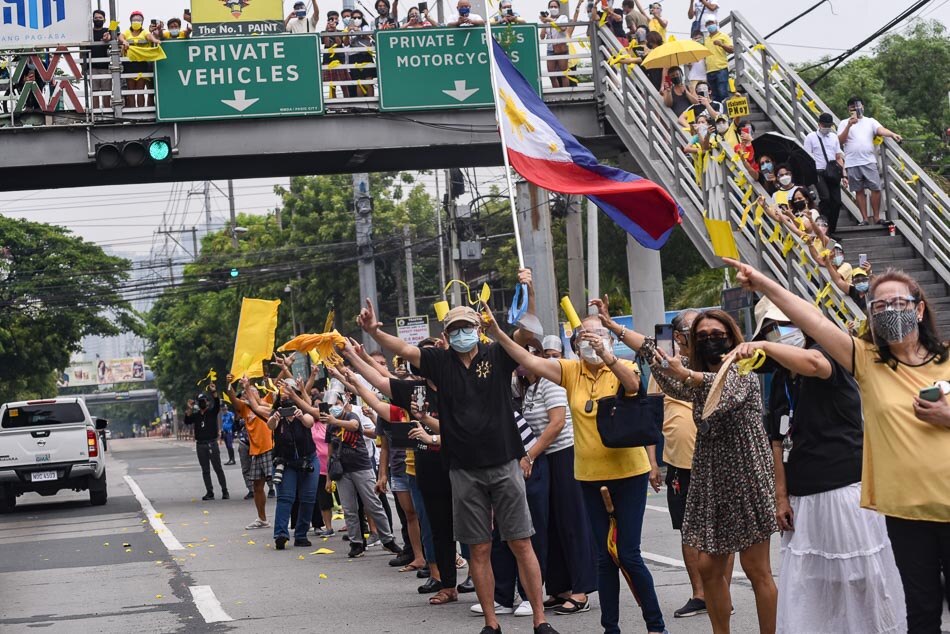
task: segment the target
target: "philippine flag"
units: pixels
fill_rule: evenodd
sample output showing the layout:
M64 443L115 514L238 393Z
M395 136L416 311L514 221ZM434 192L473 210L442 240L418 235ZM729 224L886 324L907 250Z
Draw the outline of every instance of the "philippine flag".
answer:
M579 143L560 123L509 60L501 46L493 39L497 93L495 97L498 102L510 163L523 178L540 187L557 193L585 195L643 246L657 250L664 245L675 226L681 222L679 207L667 191L652 181L622 170L600 164L590 151Z

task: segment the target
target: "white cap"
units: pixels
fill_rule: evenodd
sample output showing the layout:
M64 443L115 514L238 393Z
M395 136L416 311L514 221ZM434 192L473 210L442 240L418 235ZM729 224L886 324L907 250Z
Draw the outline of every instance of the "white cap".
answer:
M562 340L558 337L554 335L548 335L543 338L542 345L542 350L555 350L559 352L563 352L563 344Z

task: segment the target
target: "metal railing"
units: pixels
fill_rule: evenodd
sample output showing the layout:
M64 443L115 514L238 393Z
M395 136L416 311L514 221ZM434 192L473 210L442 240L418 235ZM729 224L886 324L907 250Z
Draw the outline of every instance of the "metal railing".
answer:
M116 113L112 107L114 75L108 67L111 58L92 58L90 48L70 47L62 49L40 49L32 51L0 52L0 127L19 127L37 125L90 125L114 121ZM320 33L324 99L328 114L354 109L375 111L379 109L378 81L376 76L375 46L350 45L333 47L331 59L323 57L330 49L323 45L324 37L341 38L340 32ZM593 99L592 63L586 21L562 25L575 27L573 34L558 42L570 45L567 54L548 54L548 40L539 39L540 73L542 96L552 102ZM20 98L20 82L12 82L14 71L21 60L36 55L45 59L57 53L71 55L81 70L78 74L57 75L57 80L68 79L82 103L82 110L63 108L63 102L54 110L35 109L17 111L16 105ZM123 120L152 122L156 119L154 72L120 73ZM568 60L568 67L564 70L548 70L548 62ZM53 87L40 86L45 105L53 97ZM143 88L129 89L128 80L148 80ZM568 77L568 87L554 86L551 78ZM371 61L353 62L350 56L369 54ZM366 78L352 75L372 74ZM122 58L123 65L130 60Z
M697 158L682 151L690 140L645 73L637 67L622 62L624 48L609 30L593 27L595 76L598 98L603 100L607 119L648 177L664 185L683 208L683 228L710 265L722 264L712 252L704 218L730 221L742 260L751 262L789 289L821 306L831 318L843 326L863 317L859 308L831 284L827 272L813 261L804 242L757 208L756 200L760 195L769 198L763 187L752 179L739 157L729 147L718 147Z
M883 139L878 156L879 167L882 178L882 207L888 220L894 222L902 235L928 263L946 284L950 284L950 198L893 139ZM816 128L818 115L823 112L834 113L782 58L766 43L758 32L736 11L724 23L731 23L735 50L734 57L736 81L767 115L781 132L802 142L807 134ZM848 209L856 218L860 218L851 192L842 192Z

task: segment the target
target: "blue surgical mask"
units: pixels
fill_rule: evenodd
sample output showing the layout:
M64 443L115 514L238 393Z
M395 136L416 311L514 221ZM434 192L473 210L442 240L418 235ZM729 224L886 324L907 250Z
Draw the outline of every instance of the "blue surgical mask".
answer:
M773 164L770 162L764 162L760 164L761 170L762 171L767 172L771 172L773 168Z
M449 343L453 350L460 353L466 353L472 350L477 344L479 340L478 334L473 327L470 332L466 332L467 328L462 328L449 333Z
M470 7L463 7L459 8L459 15L462 16L467 16L469 15L471 10Z
M344 409L342 406L332 406L328 412L335 418L339 418L342 414Z
M858 292L866 293L869 289L869 282L865 281L866 282L859 282L853 285Z
M707 30L710 35L712 35L718 32L718 25L714 24L711 24L707 26Z
M342 19L342 23L346 26L348 26L350 24L351 20L351 18L349 17L343 17Z
M834 256L832 259L834 266L838 267L842 265L844 261L844 256L842 255L840 256Z

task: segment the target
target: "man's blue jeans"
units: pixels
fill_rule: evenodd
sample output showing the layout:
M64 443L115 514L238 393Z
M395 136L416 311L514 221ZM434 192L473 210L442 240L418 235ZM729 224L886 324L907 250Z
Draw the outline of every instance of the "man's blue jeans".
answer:
M435 550L432 531L429 522L423 497L416 480L416 476L408 475L411 496L419 524L420 528L425 560L429 563L435 562Z
M723 104L730 96L729 85L729 73L728 69L723 69L718 71L708 72L706 77L713 99Z
M617 634L621 631L619 627L619 598L621 589L620 572L607 550L607 538L609 527L609 519L600 491L600 486L607 486L614 504L617 523L617 547L620 563L630 576L641 607L643 617L649 632L661 632L665 630L665 625L656 594L652 577L641 556L640 547L642 527L647 498L648 474L615 480L590 482L582 481L586 507L597 550L598 560L598 587L601 609L601 623L606 634Z
M320 469L319 458L316 454L311 454L310 459L313 465L313 472L302 472L290 465L285 466L282 482L278 485L274 527L274 538L282 537L288 537L288 526L292 508L295 498L299 498L299 507L294 534L294 538L298 540L306 538L313 512L313 508L316 500L316 492Z

